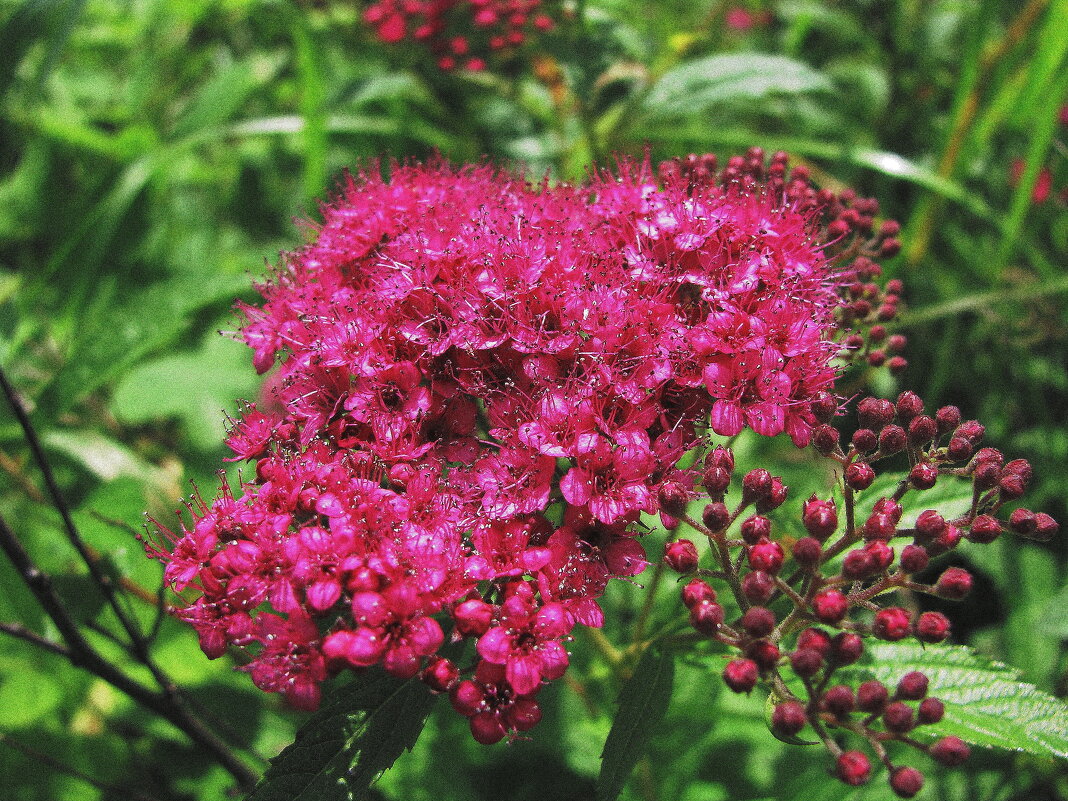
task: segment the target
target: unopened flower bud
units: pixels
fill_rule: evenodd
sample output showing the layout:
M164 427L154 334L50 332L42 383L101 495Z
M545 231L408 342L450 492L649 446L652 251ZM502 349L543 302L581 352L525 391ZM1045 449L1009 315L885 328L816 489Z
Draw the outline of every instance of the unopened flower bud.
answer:
M810 649L815 650L825 658L830 652L832 645L831 637L823 630L815 628L807 628L800 633L797 645L798 649Z
M926 568L929 562L929 556L926 549L922 546L911 544L905 547L902 551L899 562L902 570L907 573L915 573L921 571Z
M889 641L897 641L903 639L909 634L911 623L909 613L904 609L897 607L893 607L880 610L876 613L873 623L873 633L877 638Z
M690 609L690 622L694 629L707 636L713 636L718 630L724 619L723 607L711 600L703 600Z
M837 529L838 521L836 507L832 500L824 501L813 495L809 500L805 501L803 508L802 521L807 531L818 540L822 541L828 538Z
M970 755L970 749L960 738L951 735L943 738L934 743L929 750L929 754L934 760L947 767L956 767L964 763Z
M934 539L939 536L945 531L947 524L943 516L935 510L924 510L918 517L915 525L915 529L918 537L924 540Z
M889 540L893 538L897 529L894 519L889 515L876 512L871 515L865 523L863 528L863 532L865 539L872 540Z
M934 419L926 415L921 415L911 420L908 425L908 441L914 446L919 446L930 442L937 434L937 425Z
M875 450L878 445L878 437L872 429L861 428L857 430L853 435L851 442L854 448L858 453L867 454Z
M721 502L707 504L702 513L702 521L707 528L713 532L718 532L723 530L727 526L730 521L731 516L729 510L725 504Z
M950 622L946 616L938 612L922 612L917 620L916 625L916 637L923 643L937 643L946 640L950 633Z
M955 436L951 439L946 452L948 458L954 461L963 461L971 458L974 449L972 443L968 440L962 437Z
M826 392L820 392L810 404L810 408L815 418L821 423L827 423L837 414L838 402L834 396Z
M855 490L861 491L866 489L871 486L875 478L875 473L871 466L864 462L853 462L844 470L844 479L847 485Z
M928 490L935 486L939 475L937 466L929 462L920 462L913 466L909 474L909 482L912 487L918 490Z
M768 538L771 533L771 522L768 518L758 515L753 515L743 521L740 528L742 538L748 545L755 545L761 541Z
M843 577L852 581L862 580L875 572L875 567L871 555L861 548L857 548L847 553L843 561L842 572Z
M903 798L912 798L919 793L924 784L923 774L915 768L908 766L902 766L894 769L890 777L890 786L895 794Z
M865 784L870 780L871 766L869 759L862 753L858 751L846 751L839 756L836 763L836 774L839 780L850 786L859 786Z
M785 558L784 551L779 543L772 541L764 541L748 547L748 561L751 568L756 571L760 571L775 575L781 569Z
M935 417L938 434L943 435L954 431L960 424L962 417L959 407L948 405L942 407L937 410Z
M749 659L735 659L727 664L723 672L723 679L728 688L737 693L749 693L755 686L759 677L759 669L756 663Z
M771 724L772 730L781 737L787 737L795 735L803 729L806 723L806 714L804 706L796 701L788 701L776 705L772 713Z
M942 597L953 600L960 600L966 597L971 592L973 581L971 574L962 568L952 567L942 573L937 582L935 588L937 594Z
M762 671L770 671L776 666L780 657L780 651L776 645L765 640L758 640L753 642L746 648L745 655L750 659L754 661Z
M685 585L681 592L683 602L688 609L691 609L702 601L715 601L717 596L715 590L704 581L700 579L695 578Z
M812 537L804 537L794 543L792 550L792 554L795 561L803 568L810 569L819 565L822 555L822 547L819 541Z
M695 545L691 540L681 539L667 545L665 549L665 563L674 571L684 575L692 572L698 568L699 555Z
M884 427L880 433L878 443L879 449L879 453L883 455L891 455L899 452L904 449L907 441L907 435L904 429L900 426L891 424Z
M756 504L756 509L760 514L764 514L781 506L786 500L788 496L788 487L784 485L781 478L776 476L772 480L772 485L770 491L763 497L757 499Z
M934 698L925 698L919 705L917 709L917 719L919 724L924 725L928 725L938 723L943 719L945 712L944 704L938 699Z
M838 717L845 717L852 713L855 707L855 698L853 690L845 685L837 685L825 691L821 704L822 708Z
M909 731L915 726L915 722L913 710L907 705L901 702L895 702L888 705L883 713L882 720L888 731L901 734Z
M755 606L748 609L741 619L741 626L750 637L764 637L771 633L775 627L776 621L775 614L765 607Z
M750 503L769 494L772 487L772 476L768 471L761 468L757 468L748 472L743 479L743 491L742 493L743 503Z
M896 691L896 697L905 700L920 700L926 697L928 689L929 683L928 677L920 671L910 671L900 678Z
M466 637L480 637L488 631L493 615L493 607L479 599L473 599L463 602L456 607L453 612L457 632Z
M795 674L803 678L811 678L822 668L824 660L819 651L811 648L800 648L790 655L791 666Z
M972 420L963 422L955 431L954 436L963 438L970 442L973 446L981 442L985 434L985 427L976 420Z
M866 397L857 405L858 419L861 427L878 431L893 420L895 411L894 406L889 400L870 397Z
M998 538L1002 532L1002 527L999 521L990 515L982 514L974 518L966 535L969 540L981 544L989 544Z
M818 592L812 599L812 608L814 616L822 622L831 625L837 624L844 618L848 608L848 601L846 597L841 591L834 589L825 589Z
M876 680L870 680L862 683L857 690L857 706L860 710L872 714L881 713L888 701L889 695L888 691L884 684Z
M830 425L823 424L818 426L813 430L812 441L814 447L822 456L828 456L836 452L839 446L840 438L840 433Z
M896 404L896 411L898 418L902 423L907 424L913 419L923 413L924 405L919 396L910 391L906 391L899 394Z
M747 574L742 580L741 585L743 594L750 603L760 605L767 603L775 592L776 588L775 580L770 574L763 571L755 571Z
M421 674L422 681L432 690L439 693L448 691L459 681L459 671L456 665L449 659L437 656L432 656Z

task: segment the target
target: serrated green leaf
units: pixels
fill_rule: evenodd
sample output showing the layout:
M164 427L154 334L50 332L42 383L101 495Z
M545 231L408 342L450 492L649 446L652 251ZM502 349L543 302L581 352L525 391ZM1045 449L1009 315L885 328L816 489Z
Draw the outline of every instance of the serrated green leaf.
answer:
M746 54L721 54L686 62L664 74L645 98L643 105L648 116L655 118L683 116L689 117L726 102L750 99L755 100L772 95L793 95L831 90L832 84L828 78L806 64L782 56L750 53Z
M866 664L851 671L893 686L906 671L920 670L930 679L929 694L945 703L946 713L943 721L916 731L938 736L955 735L973 745L1022 751L1041 756L1054 755L1068 760L1068 704L1019 679L1019 671L1007 665L990 660L963 646L930 646L908 643L876 643L867 647Z
M366 797L370 784L405 751L413 746L436 699L418 679L398 680L376 669L344 686L326 701L318 713L298 732L296 740L274 759L264 778L245 801L355 801Z
M672 653L653 647L644 653L631 678L624 686L620 694L619 707L603 751L601 771L598 779L596 801L614 801L619 795L638 760L642 757L657 725L666 713L671 696L674 673L674 661Z

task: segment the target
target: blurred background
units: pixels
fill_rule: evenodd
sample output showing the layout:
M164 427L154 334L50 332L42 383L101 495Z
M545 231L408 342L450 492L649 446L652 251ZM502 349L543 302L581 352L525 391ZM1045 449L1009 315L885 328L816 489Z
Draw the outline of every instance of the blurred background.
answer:
M253 282L314 233L314 220L342 170L379 158L488 159L554 180L577 180L615 153L662 158L711 151L726 157L752 145L788 151L827 187L853 186L902 223L902 253L886 263L887 274L904 280L907 307L894 329L909 336L909 367L898 381L875 379L881 395L913 388L932 406L952 403L987 425L987 443L1036 467L1028 506L1068 521L1068 3L1063 0L656 0L591 0L563 6L558 25L480 71L444 70L421 47L379 40L356 0L0 0L0 364L22 397L75 520L102 567L124 587L128 614L154 628L153 654L255 770L291 740L303 717L256 690L229 658L206 661L191 630L157 614L161 572L135 539L146 511L167 522L194 486L214 495L223 458L224 414L261 391L248 351L229 334L239 327L234 300L255 301ZM17 801L225 798L233 777L203 757L177 730L61 657L0 632L0 788ZM857 792L827 781L820 758L769 737L759 701L718 694L717 666L683 666L664 733L623 797L639 799L884 798L885 782ZM385 776L376 792L389 799L589 799L610 717L595 715L585 699L561 689L531 742L490 750L471 743L458 716L435 713L418 747ZM968 603L941 609L953 617L957 639L1022 669L1024 679L1060 696L1068 694L1066 541L1049 545L998 543L975 558L982 587ZM18 422L5 404L0 414L0 510L103 653L138 677L145 669L116 640L114 614L67 542ZM931 798L1036 800L1068 797L1064 764L1010 753L979 752L966 770L933 774ZM55 638L55 632L7 560L0 560L0 620ZM629 604L618 589L607 603Z

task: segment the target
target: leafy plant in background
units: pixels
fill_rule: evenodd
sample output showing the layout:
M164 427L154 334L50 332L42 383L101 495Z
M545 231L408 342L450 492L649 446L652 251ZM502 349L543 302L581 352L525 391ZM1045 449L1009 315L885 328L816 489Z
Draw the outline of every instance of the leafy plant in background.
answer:
M138 554L132 533L146 504L165 527L184 480L215 486L219 408L260 393L240 346L213 336L236 292L249 302L247 268L294 239L286 221L322 192L331 172L378 153L426 157L434 147L456 164L488 156L577 183L611 152L650 153L651 163L691 150L788 149L803 160L796 176L834 190L856 183L883 200L856 215L903 218L901 257L887 245L884 278L904 277L910 306L861 340L857 364L837 379L836 393L899 396L888 362L928 399L938 439L909 439L915 401L864 411L859 431L840 425L840 453L814 416L826 456L804 456L756 412L731 444L735 464L772 466L792 492L778 509L746 507L723 533L735 578L703 575L720 592L714 601L690 583L694 627L671 591L668 566L606 585L597 599L604 628L577 627L563 639L569 664L560 680L505 714L503 694L456 714L413 681L369 669L331 693L255 794L278 798L367 787L407 746L416 745L365 794L394 798L567 797L843 797L824 757L774 739L849 734L827 746L882 756L899 770L899 790L922 771L932 793L958 798L1064 796L1063 717L1053 694L1063 693L1063 545L1010 547L987 518L1029 472L980 449L967 462L942 409L952 404L987 423L987 438L1034 463L1033 514L994 515L1032 535L1063 514L1063 376L1057 356L1066 326L1061 308L1064 214L1057 196L1032 206L1037 189L1063 186L1063 4L749 4L750 27L730 4L659 3L653 10L609 1L544 6L554 25L528 26L515 49L494 50L483 70L443 69L434 46L382 42L354 4L142 5L125 11L93 2L29 2L6 9L3 135L12 144L3 182L3 364L25 416L2 428L3 516L27 561L6 566L2 619L9 637L0 692L0 769L22 797L218 797L229 785L246 783L289 741L302 718L250 689L247 677L200 658L194 638L162 612L158 569ZM841 665L826 653L806 687L806 649L787 636L765 721L758 700L720 691L722 670L748 677L768 620L745 620L734 593L754 570L746 537L765 524L787 559L820 541L805 525L830 511L846 540L869 541L870 531L909 529L931 555L951 528L974 540L904 580L908 625L938 635L946 615L958 646L869 642L860 662ZM491 647L504 624L466 638L491 641L465 653L444 645L430 683L451 684L453 665L477 685L503 687L528 664ZM833 576L858 577L847 602L878 590L878 536L856 556L838 555L804 579L806 589ZM615 544L617 573L637 569L638 545L657 563L674 531L646 512ZM563 186L539 193L497 173L527 212L551 219L562 207L577 225L591 212L567 203ZM660 177L628 166L647 183L715 193L708 162L682 160ZM848 465L871 462L904 429L905 449L876 463L888 476L864 491L834 480ZM953 736L973 744L971 760L947 771L907 747ZM895 304L894 285L834 302L841 326ZM504 607L508 577L497 577L487 601L501 623L515 624L550 582ZM517 731L541 717L528 742L486 749L459 730ZM911 593L922 588L963 588L962 567L979 587L963 604ZM856 610L846 621L895 633L903 615ZM287 675L281 650L269 670L254 647L249 672L262 686ZM270 421L293 386L273 379L257 404ZM678 503L649 477L645 495L629 483L624 503ZM914 462L970 474L897 484ZM495 472L485 468L470 489L456 509L486 503ZM777 636L791 626L788 594L766 602ZM912 669L928 675L932 700L897 682ZM545 679L560 669L559 649L535 647ZM308 596L314 571L300 574L301 604L333 592L326 581ZM777 173L754 171L756 156L723 163L762 182ZM864 711L880 684L891 695L881 715ZM526 576L544 575L536 530ZM668 562L688 569L691 549L675 542ZM882 779L846 792L885 798ZM18 580L28 572L53 579L27 592ZM83 554L76 560L54 544L59 531ZM231 487L254 481L247 468L229 470ZM743 466L724 500L734 514ZM335 633L367 627L342 613ZM562 507L563 462L549 495ZM841 771L860 777L864 764L851 754ZM394 475L381 492L415 492ZM686 514L717 537L701 517L707 497ZM50 766L25 781L27 758ZM955 525L926 541L936 517ZM32 463L51 465L41 489ZM356 435L330 429L313 441ZM276 432L283 450L305 448ZM691 455L680 469L704 475ZM899 357L906 329L910 367ZM476 30L468 50L490 42Z

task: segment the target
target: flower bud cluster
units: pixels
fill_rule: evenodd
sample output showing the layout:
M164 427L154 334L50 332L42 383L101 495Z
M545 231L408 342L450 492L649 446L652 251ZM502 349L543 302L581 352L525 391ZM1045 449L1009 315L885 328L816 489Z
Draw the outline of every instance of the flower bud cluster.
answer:
M927 695L928 678L918 671L905 674L893 691L875 680L853 686L839 671L862 659L865 637L893 642L913 638L923 643L940 643L950 636L950 621L940 612L915 613L885 601L892 592L905 589L952 599L963 599L972 588L972 576L964 569L950 566L931 585L916 578L932 560L964 543L989 544L1007 529L1030 538L1047 539L1057 533L1058 525L1051 517L1019 508L1006 516L1004 506L1020 498L1032 476L1026 460L1005 461L999 450L979 447L985 430L976 421L962 421L960 410L948 405L929 415L916 394L904 391L895 401L865 397L857 406L860 427L847 446L827 421L813 431L813 449L837 463L842 477L842 503L813 495L802 504L799 536L777 536L766 513L782 503L787 489L764 469L751 470L741 477L740 500L729 506L725 499L735 477L732 452L718 447L705 458L703 485L710 499L700 519L682 518L707 540L712 569L700 568L701 556L691 540L679 540L667 550L666 565L693 576L681 591L695 631L738 652L723 670L723 680L733 692L747 693L763 682L779 700L771 716L771 729L782 738L793 737L808 726L836 758L836 774L845 784L867 783L872 766L863 751L843 751L831 734L836 728L862 738L888 770L891 787L900 797L913 797L922 786L923 776L917 769L892 765L884 744L893 739L925 751L944 765L958 764L967 757L967 745L951 736L928 746L913 737L914 729L941 721L945 706ZM940 481L963 481L972 484L972 502L966 511L949 519L931 508L906 521L901 501L909 493L923 493ZM908 472L890 493L873 496L876 462L901 453L908 457ZM732 595L729 614L712 585L713 579L726 584ZM684 561L672 550L687 542Z
M678 525L701 475L679 462L708 433L788 434L799 447L838 405L831 393L842 336L840 311L856 271L834 259L823 209L796 178L787 185L774 179L785 158L758 172L752 150L744 172L732 166L700 183L679 172L658 184L648 164L625 163L580 187L533 185L485 167L393 166L389 183L374 169L347 179L340 198L326 206L315 242L286 256L274 280L260 287L266 303L245 309L244 335L260 373L276 368L271 412L248 407L227 440L237 459L256 464L253 478L209 501L193 499L190 522L146 547L166 565L165 580L187 600L178 615L196 627L204 653L217 658L231 645L247 650L252 681L306 709L319 704L320 682L342 671L379 665L398 678L419 675L435 691L447 692L480 743L515 735L538 721L537 691L568 667L566 644L575 625L602 626L600 599L610 578L636 576L648 565L637 524L641 514L660 514L668 528ZM771 594L786 555L762 517L786 499L781 480L756 470L743 483L743 502L758 515L743 526L753 593ZM728 453L720 451L701 479L722 497L734 468ZM475 664L455 665L437 652L447 637L474 640ZM721 622L712 601L693 612L703 631L714 632ZM670 558L682 570L693 564L695 551L678 542ZM730 523L738 514L717 507L706 514L710 526ZM856 205L829 201L834 220Z
M436 57L439 68L446 70L461 68L474 71L485 70L490 55L515 49L524 43L532 31L543 32L555 27L553 3L540 0L374 0L364 12L364 18L383 42L392 44L407 40L419 43Z

